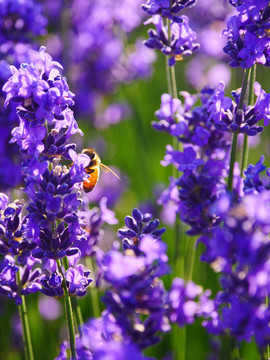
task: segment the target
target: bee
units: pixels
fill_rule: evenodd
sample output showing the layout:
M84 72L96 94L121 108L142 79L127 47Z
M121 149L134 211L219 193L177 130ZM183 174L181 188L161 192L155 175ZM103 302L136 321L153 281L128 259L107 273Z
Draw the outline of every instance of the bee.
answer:
M90 175L87 180L86 179L83 183L83 188L86 193L87 193L93 190L97 183L99 178L100 173L100 169L101 169L105 172L110 172L120 180L119 176L115 173L107 166L101 163L101 160L99 156L95 150L90 148L88 149L84 149L81 153L88 155L90 159L90 163L89 164L85 169L87 174Z

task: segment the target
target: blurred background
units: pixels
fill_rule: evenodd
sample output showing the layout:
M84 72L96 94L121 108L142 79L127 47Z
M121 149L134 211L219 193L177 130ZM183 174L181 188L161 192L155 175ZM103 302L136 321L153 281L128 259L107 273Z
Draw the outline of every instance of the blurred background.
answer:
M150 124L155 118L154 112L159 109L161 94L167 92L165 65L166 58L143 46L143 40L147 38L147 27L142 25L146 18L141 8L142 0L71 0L17 1L5 0L0 2L0 76L1 88L10 75L9 64L17 65L29 61L39 47L44 44L53 58L61 63L71 91L75 94L75 105L73 110L84 137L73 138L79 151L85 148L94 148L100 156L103 163L109 166L121 177L121 182L109 173L101 173L98 185L87 197L91 208L96 207L103 196L108 197L108 207L114 211L119 222L116 226L105 224L102 242L108 247L116 237L116 230L124 225L124 218L135 207L153 214L168 229L162 239L168 244L168 254L171 260L174 254L174 217L169 205L165 210L156 203L162 190L166 188L173 173L173 168L161 166L160 162L164 157L166 145L173 143L170 135L155 131ZM232 11L231 7L224 0L198 0L197 5L186 10L191 28L197 32L197 39L200 44L200 50L190 58L176 63L176 75L178 91L194 93L208 84L215 86L221 79L226 83L227 93L241 86L242 73L240 69L229 69L228 60L222 50L226 40L221 34ZM61 342L67 338L63 302L36 293L27 298L33 346L36 359L50 360L57 356ZM0 124L1 128L0 147L0 191L8 194L11 200L23 195L19 188L23 185L20 173L20 165L24 154L18 154L17 145L9 144L10 132L17 120L14 108L7 110L3 108L4 95L1 94ZM23 359L20 323L16 305L0 295L0 359ZM222 347L220 359L227 359L230 352L230 339L223 339L221 344L208 336L198 322L189 326L184 334L187 340L187 359L214 359L215 351ZM215 295L219 288L218 278L207 265L199 261L203 246L199 245L196 251L196 258L193 273L193 281L205 288L210 288ZM250 163L256 163L263 153L266 158L266 165L270 166L269 158L270 152L269 139L270 129L266 130L251 141ZM167 334L161 344L146 351L147 355L163 360L170 350L170 339ZM252 343L242 345L241 353L243 359L256 359L256 346ZM91 297L87 296L80 300L84 319L93 316ZM258 67L257 78L266 92L270 92L267 70ZM172 268L172 275L164 278L165 286L170 285L172 277L180 275Z

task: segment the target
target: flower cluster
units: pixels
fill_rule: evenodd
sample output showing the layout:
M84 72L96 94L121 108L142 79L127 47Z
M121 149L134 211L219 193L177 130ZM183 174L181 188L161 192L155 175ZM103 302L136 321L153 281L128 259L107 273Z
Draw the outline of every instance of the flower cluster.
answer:
M107 204L108 200L106 197L102 197L99 203L99 207L95 207L91 209L83 204L85 209L78 212L79 218L83 220L81 227L85 230L84 235L80 237L80 239L75 242L74 246L79 248L81 257L92 256L96 255L101 252L102 240L104 236L104 231L102 227L105 223L110 225L114 225L118 223L114 213L112 210L108 209Z
M142 349L158 342L157 331L169 331L168 321L165 312L165 291L162 281L158 278L168 273L169 269L167 263L166 246L159 237L166 229L157 229L159 224L158 220L151 221L151 214L143 214L135 208L132 213L133 217L128 216L125 220L128 229L122 229L118 231L118 235L122 239L124 252L122 253L116 250L112 250L105 254L100 264L102 274L104 278L113 288L106 291L103 300L107 306L107 310L115 316L118 325L122 327L129 338ZM144 314L148 314L147 318Z
M270 27L269 16L269 4L268 0L258 1L245 0L247 1L230 1L231 4L236 7L237 15L230 17L227 24L227 28L224 32L228 40L227 44L224 48L224 50L232 59L230 66L237 67L249 68L257 63L266 66L270 66L269 52L270 42L268 32Z
M118 236L120 240L122 240L124 250L130 249L134 251L138 255L140 254L139 245L144 236L151 235L155 239L160 239L160 237L167 229L163 228L158 229L159 223L159 219L152 220L152 215L148 213L143 214L139 209L133 209L132 216L127 216L125 219L126 228L120 229L118 231Z
M68 139L74 134L81 133L69 107L73 102L73 95L69 90L66 80L61 77L60 71L62 66L51 58L42 47L34 62L27 64L22 64L20 68L11 67L12 75L3 88L7 95L5 103L7 107L12 102L17 105L17 112L21 124L12 131L12 141L17 143L21 149L27 156L22 168L25 179L25 191L29 200L26 207L27 213L20 223L21 206L10 205L3 211L2 229L2 247L5 254L10 253L16 257L16 261L29 266L28 275L22 275L31 282L33 277L29 273L29 269L35 266L36 259L42 259L43 267L38 276L38 289L47 295L59 297L64 294L63 282L69 294L84 295L91 280L88 279L89 271L83 269L82 265L71 263L65 274L57 260L79 254L79 249L73 246L84 234L79 217L77 213L83 201L79 198L81 182L86 178L85 167L89 164L90 158L85 155L77 155L75 151L75 145L67 143ZM72 165L68 168L60 163L62 157L72 160ZM31 286L28 293L36 291L37 287ZM24 288L23 276L21 282Z
M175 15L177 14L182 10L187 7L189 7L195 4L197 0L172 0L174 1L166 0L148 0L147 3L142 5L142 9L148 13L150 15L162 15L162 17L167 18L173 20L177 22L181 22L181 18Z
M175 99L166 93L162 95L161 109L156 112L157 117L159 121L153 123L154 128L160 131L166 131L183 143L184 145L183 151L175 150L168 144L166 155L162 164L165 166L172 164L184 174L177 179L171 178L169 189L165 190L161 196L159 202L165 206L171 201L176 202L176 211L182 220L189 224L191 228L188 232L193 235L209 231L217 219L209 213L209 207L226 187L224 181L226 175L228 162L228 151L230 144L230 138L226 134L215 127L210 120L209 106L214 94L214 89L206 88L199 94L195 97L184 92L185 101L183 105L179 99ZM192 107L199 97L202 102L202 106ZM178 188L178 197L175 196L175 188Z
M268 281L269 275L269 214L270 195L269 191L265 190L259 193L246 196L234 204L226 194L215 206L215 210L222 220L222 225L214 229L208 239L204 239L206 250L203 256L203 260L209 262L216 271L222 273L221 277L222 291L216 298L216 308L221 314L218 322L212 320L205 324L213 331L217 333L229 329L231 334L239 340L248 340L254 335L259 346L263 347L269 344L269 329L267 325L269 320L269 309L265 303L265 298L269 296L269 285Z
M46 20L42 13L42 5L34 0L28 1L9 0L0 2L0 18L1 16L0 35L1 42L0 51L0 88L1 88L0 94L1 104L4 103L5 94L2 90L3 86L11 75L9 64L17 66L21 63L27 61L31 61L36 45L36 37L45 33ZM20 154L18 154L17 147L9 142L11 130L17 123L16 106L11 106L7 109L1 106L0 117L1 130L0 149L0 189L4 191L15 186L22 181L21 171L18 164L22 161Z
M150 48L162 51L165 55L170 57L169 61L169 65L171 66L175 65L176 61L182 59L184 55L190 56L194 51L198 49L199 45L195 42L196 38L196 34L189 26L189 21L188 17L183 15L181 18L181 22L173 22L169 25L171 30L167 30L169 26L164 26L163 18L159 15L153 15L149 20L144 23L147 24L152 23L156 26L156 30L150 29L148 33L149 39L145 41L145 45ZM168 36L169 31L170 31L170 37Z
M158 220L151 221L151 215L142 213L138 209L134 209L132 213L133 217L127 216L125 220L127 228L118 230L119 237L122 239L123 251L115 248L104 254L98 264L104 279L110 287L106 290L103 300L107 308L100 318L89 320L82 329L83 336L76 339L78 359L84 351L89 357L91 353L94 359L98 359L109 354L111 359L118 359L126 356L126 351L130 351L128 357L136 360L146 359L140 352L146 348L155 344L160 341L159 333L165 333L171 330L170 322L183 326L193 322L198 317L214 317L215 303L209 299L210 291L203 292L203 289L192 282L185 283L183 279L175 278L169 292L165 291L161 278L170 271L167 263L166 246L159 237L165 229L158 229ZM66 359L66 351L68 345L65 341L61 347L61 351L57 359ZM133 247L127 247L127 241L134 241Z
M184 280L180 278L174 278L172 285L168 293L168 297L167 301L168 305L168 317L172 323L176 323L180 326L193 323L196 317L201 317L206 318L210 317L214 318L216 313L215 302L209 298L211 294L210 290L203 291L201 287L190 281L185 284Z
M105 358L109 358L112 360L122 360L126 359L137 360L154 360L144 356L139 349L130 339L119 325L113 315L107 312L103 312L102 317L100 318L90 320L83 326L83 337L76 337L76 346L78 359L90 360L94 359L97 360L101 360ZM54 360L68 360L66 352L69 346L66 340L61 346L60 354Z
M70 136L78 132L82 134L77 125L69 106L73 105L72 94L69 89L65 79L61 77L59 72L63 67L52 59L45 51L45 47L41 47L40 51L35 63L27 64L22 64L19 69L11 66L12 75L2 89L7 93L5 104L7 106L11 101L16 103L18 110L18 114L21 124L12 131L12 142L17 142L21 150L26 151L30 154L45 152L47 157L51 157L60 155L64 155L68 152L68 147L64 145ZM54 126L54 132L44 141L46 136L46 124ZM65 134L61 130L67 128Z
M195 43L197 35L189 26L189 20L187 16L183 15L181 16L177 15L181 10L194 4L197 1L193 0L160 1L150 0L141 7L152 17L145 21L145 25L152 23L156 26L156 30L152 29L148 30L149 39L144 43L147 47L161 51L166 55L170 57L169 62L168 60L170 66L174 66L177 60L182 60L184 55L190 55L199 48L199 44ZM169 20L168 24L164 26L164 19L168 18Z
M210 114L210 118L214 123L217 128L223 131L228 131L242 133L253 136L263 131L263 127L257 124L260 120L264 120L264 126L268 125L269 121L270 105L269 100L270 94L268 94L261 88L260 84L256 82L254 85L254 91L257 96L256 102L253 106L244 104L243 109L239 109L239 102L241 89L232 92L235 102L230 98L226 97L224 93L224 84L220 82L208 105L208 110Z
M266 168L267 167L263 164L264 162L264 156L262 155L260 159L257 163L256 165L249 164L247 168L244 172L245 177L243 183L243 190L245 194L256 194L261 192L264 190L268 190L270 189L269 185L269 170L267 170L267 176L268 174L267 181L265 180L267 179L261 179L260 175Z

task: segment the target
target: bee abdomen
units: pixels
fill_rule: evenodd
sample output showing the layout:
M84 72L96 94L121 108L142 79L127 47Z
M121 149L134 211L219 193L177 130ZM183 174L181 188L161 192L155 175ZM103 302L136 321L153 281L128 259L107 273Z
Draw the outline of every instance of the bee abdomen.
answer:
M97 168L95 169L89 169L89 173L86 168L86 172L89 174L91 174L88 178L88 179L83 182L83 188L85 192L89 192L93 190L93 189L97 183L99 175L99 169Z

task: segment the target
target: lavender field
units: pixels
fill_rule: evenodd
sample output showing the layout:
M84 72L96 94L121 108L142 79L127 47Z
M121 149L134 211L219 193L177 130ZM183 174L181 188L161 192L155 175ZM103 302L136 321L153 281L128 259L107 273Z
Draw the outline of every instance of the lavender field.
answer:
M270 129L270 1L263 0L0 0L0 289L0 360L270 360Z

